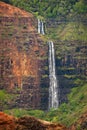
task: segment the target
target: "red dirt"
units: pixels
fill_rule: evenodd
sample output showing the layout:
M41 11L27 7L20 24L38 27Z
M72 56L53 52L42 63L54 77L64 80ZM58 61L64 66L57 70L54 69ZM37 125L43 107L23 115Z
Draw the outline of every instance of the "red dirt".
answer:
M32 17L34 16L32 14L18 8L11 5L7 4L3 2L0 2L0 16L2 16L2 15L6 17L7 15L7 17L9 16L13 17L14 16L18 17L17 16L29 17L27 16Z

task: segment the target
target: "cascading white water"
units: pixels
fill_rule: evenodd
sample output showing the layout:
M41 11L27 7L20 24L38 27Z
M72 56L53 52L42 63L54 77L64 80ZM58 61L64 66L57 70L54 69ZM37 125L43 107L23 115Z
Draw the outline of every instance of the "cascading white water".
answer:
M49 77L50 81L49 92L49 109L52 108L58 108L59 105L58 92L59 85L58 85L56 76L55 71L55 58L54 45L52 41L47 42L49 43ZM42 21L43 20L38 19L38 33L42 34L42 35L46 34L44 32L44 25Z
M58 108L59 104L58 93L59 86L57 82L57 79L55 71L55 58L54 45L52 41L47 42L49 43L49 77L50 81L49 92L49 109L52 108Z
M42 35L46 34L44 32L44 25L42 21L43 20L38 19L38 33L42 34Z
M41 34L44 35L44 25L42 21L41 22Z
M38 33L42 32L40 31L41 29L40 30L41 26L40 19L38 19Z

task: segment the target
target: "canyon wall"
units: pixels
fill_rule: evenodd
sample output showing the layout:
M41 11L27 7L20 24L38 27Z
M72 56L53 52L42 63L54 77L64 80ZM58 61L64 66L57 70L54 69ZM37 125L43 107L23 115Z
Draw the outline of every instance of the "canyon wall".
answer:
M1 97L0 104L0 110L7 109L17 108L36 109L40 109L47 110L48 108L48 91L49 85L48 50L48 46L47 42L48 38L53 40L56 54L55 53L56 61L56 74L59 80L59 101L60 105L63 102L67 102L67 95L70 91L72 87L76 87L77 85L82 84L86 81L87 73L87 39L87 35L86 31L87 25L86 18L79 22L78 21L80 20L68 21L58 21L50 19L46 21L45 26L45 30L46 34L47 35L43 36L40 34L38 34L38 28L37 30L38 21L32 14L28 13L17 8L3 3L4 2L0 2L0 93Z
M43 44L45 43L44 42L41 37L37 32L37 21L32 14L28 13L25 12L17 8L5 4L1 2L0 3L1 12L0 21L0 69L0 89L3 90L3 89L11 95L12 93L12 99L9 99L9 101L6 101L6 107L9 108L17 107L22 108L33 108L31 109L41 108L41 100L44 100L43 90L40 88L42 75L45 73L42 68L45 66L45 61L47 61L43 58L46 57L47 50L47 46ZM4 109L4 105L1 103L2 104L2 108ZM7 14L4 13L7 11ZM18 17L17 15L18 12Z

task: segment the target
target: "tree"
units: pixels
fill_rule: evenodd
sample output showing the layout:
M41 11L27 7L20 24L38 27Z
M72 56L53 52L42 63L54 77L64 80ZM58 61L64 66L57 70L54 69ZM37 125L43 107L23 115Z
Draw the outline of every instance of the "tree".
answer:
M76 12L81 13L87 13L87 4L85 2L87 1L83 0L81 0L75 4L74 9Z

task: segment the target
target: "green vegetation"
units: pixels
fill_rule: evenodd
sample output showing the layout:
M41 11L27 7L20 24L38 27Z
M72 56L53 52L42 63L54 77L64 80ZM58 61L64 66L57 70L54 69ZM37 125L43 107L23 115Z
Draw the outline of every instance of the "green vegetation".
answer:
M4 90L0 90L0 100L4 102L8 100L12 99L12 98L11 94L9 94Z
M81 115L82 114L85 112L86 112L87 108L87 99L86 101L87 97L87 84L82 85L84 86L80 86L72 89L71 93L68 95L68 98L69 102L67 103L68 104L64 103L60 106L58 110L52 110L46 114L48 115L46 116L48 120L55 122L60 122L68 126L69 126L77 120Z
M87 1L85 0L81 0L77 2L74 6L74 11L78 12L79 13L87 13Z
M67 79L72 79L76 87L72 89L70 94L68 96L68 103L62 103L58 109L52 109L48 112L44 112L40 110L26 110L17 108L10 110L6 110L4 111L7 113L15 116L18 117L25 115L35 116L35 117L49 121L55 122L59 122L69 126L75 122L81 115L82 114L87 111L87 85L86 81L87 79L85 75L80 75L82 74L77 75L75 72L76 68L73 65L69 66L60 66L60 71L70 71L70 72L74 71L74 74L66 74L65 72L63 76ZM87 24L81 21L80 22L76 21L72 21L72 18L71 21L66 21L57 25L56 24L54 28L50 27L46 27L46 36L41 36L45 42L47 39L51 39L54 41L56 50L56 55L58 60L66 58L64 56L69 54L73 56L74 55L73 59L77 61L78 63L77 65L80 65L79 69L85 71L85 66L83 65L87 63L84 62L86 58L87 60L87 56L85 56L85 49L79 48L84 45L85 47L87 44ZM87 1L85 0L47 0L42 1L38 0L31 0L33 1L27 0L1 0L1 1L8 2L10 1L10 4L12 4L25 10L31 12L36 16L42 18L52 18L61 19L61 16L65 20L71 16L75 16L79 15L84 16L87 12ZM4 106L7 109L6 105L4 104L7 102L11 102L14 96L10 94L6 93L6 91L4 90L0 90L0 105ZM14 32L14 28L11 26L9 33L7 35L6 31L2 32L2 38L12 37ZM26 30L27 29L27 25L21 25L20 27L19 25L19 30L16 35L19 36L22 29ZM47 59L47 55L43 57L38 57L39 60L43 60ZM48 77L48 76L49 75L45 74L41 77L44 79ZM20 43L20 46L22 46L24 41L22 39ZM44 70L48 70L47 65L46 67L45 65ZM23 50L26 50L27 47L23 47ZM83 60L83 64L82 64L78 62L82 62L82 58ZM80 126L78 126L78 129L80 129ZM48 88L44 88L42 89L46 89ZM28 37L28 35L25 36Z
M20 109L14 108L16 109L9 110L5 110L4 112L14 116L17 117L19 117L27 115L33 116L37 118L44 119L45 117L45 113L41 110L26 110L22 109L18 108Z
M8 109L8 104L9 104L15 99L13 98L17 95L7 93L6 90L0 90L0 109Z
M59 108L57 109L51 109L51 110L47 112L43 112L42 110L29 110L19 109L5 110L4 112L8 113L9 114L13 115L17 117L22 117L20 116L28 115L32 116L45 120L53 122L59 122L65 124L67 126L69 126L79 119L80 116L87 111L87 84L84 84L84 85L77 87L76 87L72 89L70 94L68 96L68 103L65 103L61 104Z
M69 15L69 14L76 13L87 13L87 4L86 0L67 0L69 1L61 0L47 0L49 1L45 0L43 1L35 0L29 1L31 0L26 1L28 0L8 0L10 1L6 0L0 0L6 2L10 2L10 4L12 4L18 7L27 11L32 12L37 16L39 16L39 15L44 17L45 18L58 18L62 16L63 17L65 17Z
M48 37L50 37L50 38L55 40L58 39L56 40L69 41L78 40L83 41L87 41L87 26L81 22L67 22L63 23L59 24L61 25L56 25L56 28L47 28L48 31L47 32ZM69 49L69 47L63 49L70 50L71 47L72 50L71 46ZM66 47L65 45L64 47Z
M8 109L8 105L11 105L14 101L18 95L17 93L13 94L15 93L8 92L4 89L2 90L0 90L0 109L3 110L7 110ZM15 89L14 92L19 91Z

